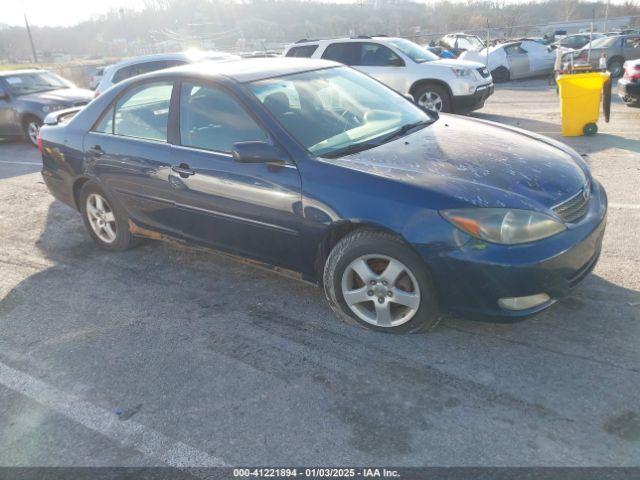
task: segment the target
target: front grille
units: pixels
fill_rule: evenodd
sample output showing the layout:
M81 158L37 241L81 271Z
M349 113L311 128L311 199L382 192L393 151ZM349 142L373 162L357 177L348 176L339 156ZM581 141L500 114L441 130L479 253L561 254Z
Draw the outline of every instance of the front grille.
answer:
M554 207L553 210L562 220L568 223L574 223L581 219L587 212L590 196L590 185L588 184L583 187L583 189L569 199Z
M490 77L490 73L488 69L485 67L480 67L482 68L478 68L477 70L483 78L487 78Z

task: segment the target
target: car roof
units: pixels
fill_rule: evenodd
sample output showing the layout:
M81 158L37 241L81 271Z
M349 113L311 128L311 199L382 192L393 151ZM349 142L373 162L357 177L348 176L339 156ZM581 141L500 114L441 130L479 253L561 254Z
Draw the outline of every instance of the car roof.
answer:
M22 69L20 70L14 70L0 71L0 77L4 77L21 74L35 73L42 72L48 72L47 70L39 69Z
M196 61L201 59L214 58L228 59L239 58L235 55L219 51L184 51L186 52L163 53L138 56L125 59L109 66L109 68L119 68L140 63L144 63L152 61L173 60Z
M354 37L343 37L333 38L311 39L304 39L289 45L288 48L292 48L298 46L315 45L324 42L328 43L335 42L355 42L372 41L370 40L378 41L382 41L382 42L399 40L401 37L377 36L358 36Z
M251 58L222 62L200 62L176 67L162 71L166 73L170 72L212 77L223 76L240 83L244 83L259 80L309 71L340 66L345 66L339 63L326 60L290 57Z

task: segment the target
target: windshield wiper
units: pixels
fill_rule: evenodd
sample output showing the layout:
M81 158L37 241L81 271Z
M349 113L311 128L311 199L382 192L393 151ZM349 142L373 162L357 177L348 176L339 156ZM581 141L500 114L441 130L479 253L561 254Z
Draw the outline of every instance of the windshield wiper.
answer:
M335 150L318 156L325 158L336 158L347 155L357 153L361 151L367 150L378 146L382 143L374 142L365 142L361 143L352 144L343 148Z
M396 131L385 137L380 141L380 144L386 143L392 140L403 136L410 132L410 131L419 127L426 126L436 121L433 119L429 121L423 120L417 122L411 123L404 125Z

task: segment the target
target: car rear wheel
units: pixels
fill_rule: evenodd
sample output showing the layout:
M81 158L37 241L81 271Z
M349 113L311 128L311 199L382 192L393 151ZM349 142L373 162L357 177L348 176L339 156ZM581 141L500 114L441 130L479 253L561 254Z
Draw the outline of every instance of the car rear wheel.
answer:
M116 205L96 183L90 181L84 184L80 192L80 207L85 225L94 241L103 249L114 251L120 251L128 249L138 244L139 240L130 233L128 216Z
M23 128L24 134L26 138L33 146L38 147L38 136L40 128L42 124L41 120L36 117L31 116L26 118L23 122Z
M440 112L451 112L452 110L450 97L447 91L441 86L431 84L427 84L418 88L414 94L414 98L417 105L423 108Z
M393 333L404 333L426 331L436 325L440 317L431 278L421 258L403 242L392 235L384 232L368 230L359 230L346 236L333 248L326 262L323 276L325 293L331 307L342 320L354 321L363 326L374 330Z
M509 70L505 67L501 66L491 71L492 78L495 83L504 83L509 81L510 79L510 74Z

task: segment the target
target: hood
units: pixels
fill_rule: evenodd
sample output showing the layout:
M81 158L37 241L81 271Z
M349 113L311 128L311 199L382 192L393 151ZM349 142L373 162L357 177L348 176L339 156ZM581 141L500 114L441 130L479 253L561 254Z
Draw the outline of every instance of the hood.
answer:
M75 102L90 102L93 98L93 93L89 90L77 88L67 88L65 89L61 89L23 95L19 97L22 100L36 103L49 105L52 104L71 104Z
M435 60L425 63L425 65L440 65L452 68L464 68L475 69L484 67L484 64L475 61L471 61L464 59L452 59L440 58L442 59Z
M522 208L537 210L547 209L561 202L580 190L587 181L587 175L570 153L553 145L551 139L548 144L543 137L535 138L519 131L482 121L455 116L442 115L438 121L409 135L375 148L329 161L344 167L386 177L398 181L426 188L453 201L451 208L469 206Z

